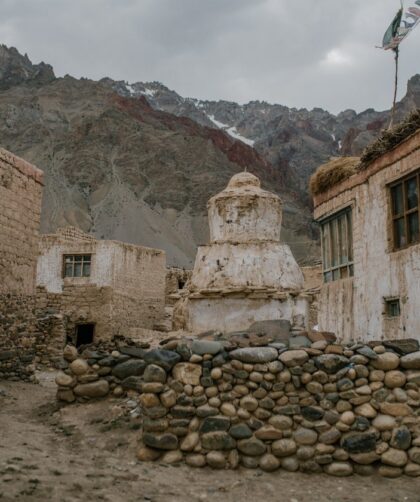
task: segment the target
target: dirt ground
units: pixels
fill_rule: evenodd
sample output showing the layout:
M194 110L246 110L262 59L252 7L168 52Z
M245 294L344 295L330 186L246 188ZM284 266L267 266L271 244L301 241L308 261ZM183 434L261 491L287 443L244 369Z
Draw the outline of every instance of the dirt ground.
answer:
M137 419L117 418L121 409L119 400L67 406L60 409L55 402L53 375L43 374L39 385L14 382L0 382L0 501L113 501L147 501L156 502L189 501L257 501L304 502L323 501L342 502L398 501L420 502L420 480L404 477L396 479L354 476L350 478L335 478L324 475L309 475L279 471L271 474L251 470L225 471L168 466L157 463L139 463L135 458L136 439L139 434Z

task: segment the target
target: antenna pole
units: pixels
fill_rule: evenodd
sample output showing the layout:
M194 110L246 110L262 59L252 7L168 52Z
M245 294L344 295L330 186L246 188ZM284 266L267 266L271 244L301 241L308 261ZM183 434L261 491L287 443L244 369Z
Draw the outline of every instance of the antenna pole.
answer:
M398 73L399 51L399 46L398 46L394 49L395 55L395 72L394 89L394 93L393 104L391 112L391 117L388 129L391 129L393 125L394 121L395 112L397 95L398 83Z

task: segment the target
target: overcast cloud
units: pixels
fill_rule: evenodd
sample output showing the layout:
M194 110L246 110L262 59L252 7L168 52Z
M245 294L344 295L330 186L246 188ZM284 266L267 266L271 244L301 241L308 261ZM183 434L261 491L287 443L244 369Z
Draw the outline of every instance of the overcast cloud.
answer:
M158 80L182 95L206 99L224 99L245 102L258 99L298 107L322 107L334 112L349 108L360 111L369 107L380 109L389 108L392 100L393 72L393 54L375 48L399 7L399 0L0 0L0 42L17 47L20 52L27 53L33 62L45 61L52 64L58 77L67 74L98 79L105 76L130 82ZM420 71L420 26L402 44L400 62L400 97L404 94L408 78Z

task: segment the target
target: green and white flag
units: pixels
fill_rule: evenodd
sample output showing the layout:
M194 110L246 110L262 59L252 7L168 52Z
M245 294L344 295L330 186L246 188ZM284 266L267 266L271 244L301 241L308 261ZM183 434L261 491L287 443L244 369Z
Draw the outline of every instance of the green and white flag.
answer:
M410 7L404 12L402 8L398 11L384 35L382 43L382 48L386 50L393 49L395 52L402 41L417 25L420 21L420 0L415 0L412 6Z

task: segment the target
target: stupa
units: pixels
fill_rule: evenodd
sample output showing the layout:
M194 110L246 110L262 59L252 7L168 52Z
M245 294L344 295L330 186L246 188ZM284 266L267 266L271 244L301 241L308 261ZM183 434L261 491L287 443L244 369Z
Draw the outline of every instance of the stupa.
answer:
M210 244L198 248L187 299L184 308L187 330L194 332L213 330L229 332L247 329L254 321L286 319L290 321L293 331L297 332L306 329L308 314L308 297L301 293L304 281L303 275L288 246L280 242L282 215L282 202L278 196L261 188L260 179L248 172L242 172L233 176L224 190L210 199L207 206L210 230Z

